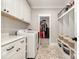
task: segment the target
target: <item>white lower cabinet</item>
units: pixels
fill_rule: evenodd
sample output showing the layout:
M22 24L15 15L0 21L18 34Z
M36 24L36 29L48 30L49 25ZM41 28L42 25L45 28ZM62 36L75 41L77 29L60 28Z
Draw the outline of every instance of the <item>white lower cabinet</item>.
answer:
M1 56L2 58L0 59L7 59L11 56L15 54L16 53L15 49L16 51L15 43L16 42L12 43L11 43L5 46L1 47Z
M22 38L12 43L9 43L9 44L2 47L1 48L1 56L2 58L0 59L26 59L27 58L26 55L26 38Z
M16 48L17 46L16 52L19 53L20 53L20 57L21 59L26 58L26 49L27 51L26 46L26 38L23 38L15 43L17 44Z
M7 59L21 59L20 54L19 52L18 54L16 54L12 56L11 56Z
M24 59L26 58L22 55L21 51L18 51L17 53L9 57L8 59Z

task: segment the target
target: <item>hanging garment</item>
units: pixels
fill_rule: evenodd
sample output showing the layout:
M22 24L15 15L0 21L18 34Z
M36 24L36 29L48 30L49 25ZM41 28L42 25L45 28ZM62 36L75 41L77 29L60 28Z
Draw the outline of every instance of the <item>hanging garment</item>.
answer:
M43 38L43 32L38 33L40 34L40 38Z
M44 30L43 32L43 38L45 38L46 37L45 32Z
M46 23L42 23L41 25L42 29L42 31L46 31L46 28L47 24Z
M46 38L49 38L49 28L47 27L45 32L46 34Z

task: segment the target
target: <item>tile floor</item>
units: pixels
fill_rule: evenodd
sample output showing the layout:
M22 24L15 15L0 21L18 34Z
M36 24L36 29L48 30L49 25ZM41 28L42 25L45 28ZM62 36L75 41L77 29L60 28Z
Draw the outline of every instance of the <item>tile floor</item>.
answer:
M41 41L41 46L38 51L38 53L35 59L65 59L63 55L63 51L58 47L58 45L53 43L53 44L49 46L47 42L49 41L45 40L41 40L42 42ZM47 46L46 47L46 45L47 45Z
M40 39L40 46L43 47L43 48L48 46L49 44L49 39Z

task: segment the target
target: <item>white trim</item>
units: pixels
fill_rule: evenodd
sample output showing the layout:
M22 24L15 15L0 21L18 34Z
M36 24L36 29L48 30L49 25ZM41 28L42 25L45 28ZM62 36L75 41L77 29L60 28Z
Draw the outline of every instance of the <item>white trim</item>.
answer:
M30 7L33 9L55 9L59 8L59 9L64 7L65 6L62 6L58 7Z
M63 6L59 6L55 7L57 6L52 6L44 7L40 6L42 7L38 6L32 6L31 8L35 9L44 8L42 9L46 8L49 9L60 8L58 9L65 7Z
M49 26L50 30L49 28L50 33L49 36L50 34L49 40L49 44L51 44L51 14L39 14L38 17L38 32L40 32L40 24L39 26L40 22L40 16L49 16L50 20L49 18ZM40 44L40 40L39 38L39 42Z

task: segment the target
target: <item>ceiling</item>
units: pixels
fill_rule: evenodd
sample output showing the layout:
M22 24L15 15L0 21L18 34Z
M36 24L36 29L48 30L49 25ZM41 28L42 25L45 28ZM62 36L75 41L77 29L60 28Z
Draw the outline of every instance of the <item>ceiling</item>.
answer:
M28 0L29 3L32 8L60 8L64 7L67 0Z

